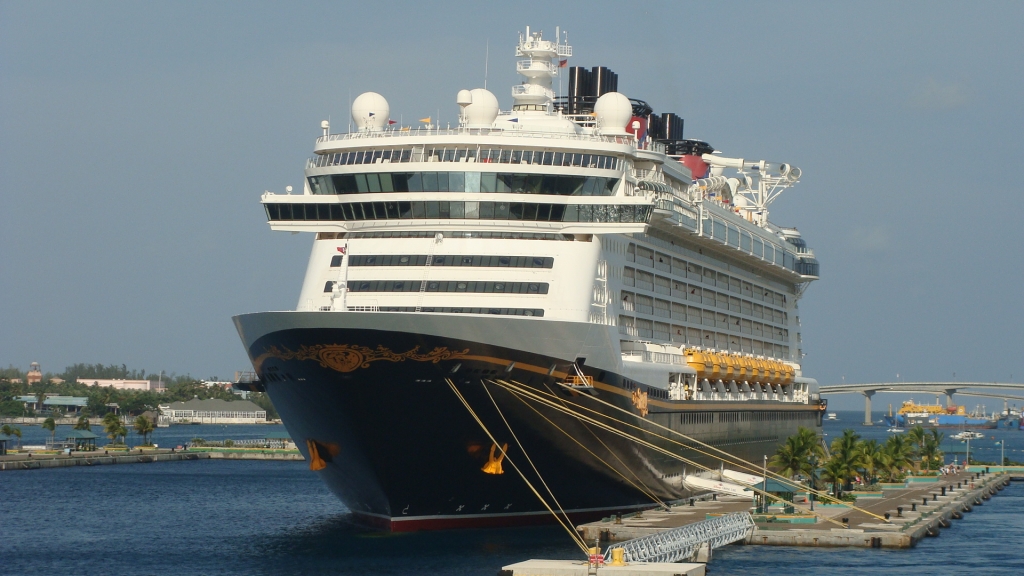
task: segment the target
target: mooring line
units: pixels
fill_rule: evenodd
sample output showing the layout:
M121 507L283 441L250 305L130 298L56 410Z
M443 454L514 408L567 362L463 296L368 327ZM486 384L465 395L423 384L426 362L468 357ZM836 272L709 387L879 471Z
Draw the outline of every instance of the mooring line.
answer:
M500 446L495 438L461 393L457 388L451 379L447 378L445 380L457 397L473 418L492 442L499 449L506 460L510 463L533 493L549 512L553 515L556 520L570 535L573 540L581 549L585 554L589 554L589 550L577 532L573 529L565 524L559 516L553 511L551 507L539 492L527 478L516 464L508 455L506 450Z
M581 448L621 477L625 481L656 503L668 510L670 507L655 496L644 483L640 481L644 488L637 485L620 471L596 454L583 444L571 434L563 429L531 405L518 395L513 394L513 396L540 417L546 421L568 438L574 442ZM577 418L577 419L594 437L597 441L601 443L610 454L618 459L621 464L635 476L635 475L617 455L584 423Z
M571 521L558 500L538 470L501 410L487 386L485 382L481 379L481 385L484 389L502 420L538 478L565 519L571 526Z
M643 421L711 450L728 457L728 459L708 453L652 432L602 413L593 409L577 404L579 408L631 427L717 460L745 469L750 472L759 473L765 470L755 464L744 460L727 452L655 422L647 420ZM842 504L854 510L858 510L884 522L892 523L883 517L840 500L826 493L809 488L807 491L825 500ZM766 471L770 476L787 485L794 487L805 488L803 485L770 471ZM613 409L624 413L636 418L640 417L622 408L598 398L592 399ZM529 389L524 384L512 381L517 385ZM549 394L553 397L560 399L555 394ZM743 483L747 486L754 486Z
M684 457L662 447L584 415L572 411L535 394L529 389L522 391L513 386L502 386L517 394L522 394L564 413L582 418L603 429L685 463L697 469L707 471L714 471L709 467ZM847 526L825 515L803 508L776 495L772 494L754 486L748 486L752 491L765 497L784 502L823 520L846 528ZM641 429L626 422L605 416L612 420L631 427ZM679 443L659 435L643 431L670 442ZM865 511L869 515L878 517L872 513ZM508 382L498 380L498 382L508 384Z

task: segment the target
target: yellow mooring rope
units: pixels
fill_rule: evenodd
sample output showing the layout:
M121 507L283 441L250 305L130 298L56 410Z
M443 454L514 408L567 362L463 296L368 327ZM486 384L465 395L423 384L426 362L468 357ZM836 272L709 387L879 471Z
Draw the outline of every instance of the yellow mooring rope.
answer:
M573 540L585 554L589 554L589 550L585 543L579 535L571 526L567 526L563 520L555 512L539 492L527 478L520 469L508 455L506 450L499 445L497 441L455 385L451 379L446 378L445 380L466 409L488 437L500 449L506 460L510 463L530 489L561 526L568 532Z
M717 456L708 453L656 434L655 436L712 458L747 470L756 474L762 473L763 469L756 464L746 461L723 450L652 421L642 420L649 424L727 457ZM883 517L835 498L828 494L811 488L807 488L808 492L817 496L824 501L831 501L845 505L887 523L892 523ZM578 404L579 408L648 433L652 433L634 425L613 418L593 409ZM801 488L805 488L803 485L771 471L766 471L770 476L787 485ZM636 414L596 397L590 397L595 401L618 411L629 415L635 418L640 418ZM514 382L519 386L526 387L522 383ZM560 399L555 394L549 394L553 397Z
M528 388L520 388L505 381L496 381L511 392L523 395L566 414L585 420L605 430L692 466L697 469L708 471L714 471L709 467L684 457L650 442L568 408L559 405L538 395ZM769 493L754 486L749 486L752 491L765 497L785 502L825 521L844 527L845 525L829 517L795 505L773 494ZM601 414L614 422L638 429L654 436L676 444L681 444L665 437L647 431L623 421Z
M613 456L618 460L623 467L630 472L643 487L639 486L612 465L592 451L572 435L560 427L518 395L513 394L512 396L521 402L539 416L593 457L617 474L625 481L650 499L655 503L661 506L666 510L670 510L670 506L661 501L631 469L596 435L596 433L583 422L577 419L584 428Z

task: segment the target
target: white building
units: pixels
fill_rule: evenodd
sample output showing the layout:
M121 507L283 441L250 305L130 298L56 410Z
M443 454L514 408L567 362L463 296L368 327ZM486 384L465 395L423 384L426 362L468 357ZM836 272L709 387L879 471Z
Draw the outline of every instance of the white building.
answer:
M186 402L176 402L159 406L161 418L170 423L176 424L195 423L222 424L250 424L263 423L267 421L266 411L255 404L246 400L229 401L213 399L205 400L193 399Z
M128 390L151 391L162 392L166 389L158 382L153 382L149 380L100 379L77 378L77 383L89 386L110 387L121 390Z

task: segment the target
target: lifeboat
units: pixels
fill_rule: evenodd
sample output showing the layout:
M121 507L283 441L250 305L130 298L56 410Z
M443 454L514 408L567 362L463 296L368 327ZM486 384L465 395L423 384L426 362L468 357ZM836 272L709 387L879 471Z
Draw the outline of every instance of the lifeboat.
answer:
M734 354L710 352L705 352L691 349L684 352L688 366L696 370L698 380L706 379L712 381L718 380L770 384L781 386L792 383L796 370L789 364L773 360L760 359Z

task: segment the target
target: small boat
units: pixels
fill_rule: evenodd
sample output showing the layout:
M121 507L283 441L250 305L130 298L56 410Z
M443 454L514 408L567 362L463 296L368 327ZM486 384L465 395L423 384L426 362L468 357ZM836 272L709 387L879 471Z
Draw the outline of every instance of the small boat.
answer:
M975 439L979 439L984 438L984 434L972 431L964 431L953 435L952 434L951 438L960 440Z
M837 413L833 412L831 412L827 414L827 420L831 420L833 421L838 420Z
M896 426L892 427L891 427L886 431L889 433L902 433L906 431L906 429Z

